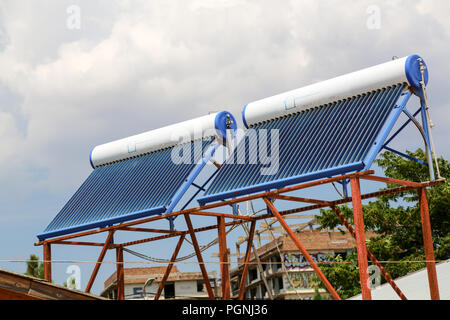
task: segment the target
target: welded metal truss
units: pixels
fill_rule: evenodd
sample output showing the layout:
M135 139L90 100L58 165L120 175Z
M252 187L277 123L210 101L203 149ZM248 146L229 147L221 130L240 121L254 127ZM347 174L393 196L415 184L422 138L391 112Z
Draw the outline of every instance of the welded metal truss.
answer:
M240 281L239 300L244 298L245 286L256 223L258 220L275 217L302 253L334 299L341 299L339 295L286 222L284 217L291 214L325 208L331 208L352 236L356 239L356 243L362 298L366 300L371 300L371 291L368 285L368 259L378 266L386 281L390 284L401 299L406 300L406 296L402 293L393 280L372 253L366 247L362 206L362 200L406 191L417 190L419 198L424 246L430 293L433 300L439 300L439 294L426 188L440 184L443 180L419 183L375 176L373 170L368 170L310 182L252 195L243 196L235 199L177 211L158 216L154 216L103 228L59 237L38 242L34 245L43 246L45 279L51 282L52 276L51 245L62 245L97 246L102 248L98 259L85 290L88 293L91 289L107 251L112 249L116 249L118 299L124 299L124 269L123 248L139 244L152 242L164 239L179 237L179 239L158 289L155 299L159 298L181 247L187 235L191 238L207 292L210 299L215 299L206 268L196 236L196 233L218 229L219 256L222 288L222 298L226 300L230 299L229 258L227 253L226 234L226 227L247 223L251 224L248 238L247 247L243 262L244 268ZM351 195L339 200L324 200L303 198L289 195L290 192L335 182L342 182L350 180ZM243 202L258 199L263 199L269 209L267 213L250 216L212 212L216 208L233 206ZM136 227L142 224L163 219L170 219L182 216L184 217L188 229L180 231ZM114 234L120 231L153 233L157 235L130 242L116 243L112 242ZM397 185L399 187L361 195L360 180L368 180ZM279 212L273 203L275 199L297 203L306 203L309 205ZM190 217L199 215L216 219L216 223L204 227L194 228ZM351 202L353 207L354 227L342 215L337 206ZM107 236L104 243L74 241L74 239L105 232Z

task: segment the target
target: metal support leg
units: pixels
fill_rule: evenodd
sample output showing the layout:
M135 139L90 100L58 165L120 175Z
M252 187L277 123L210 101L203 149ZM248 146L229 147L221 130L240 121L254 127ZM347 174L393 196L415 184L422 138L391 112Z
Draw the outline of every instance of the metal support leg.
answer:
M363 215L361 199L360 184L358 178L351 178L350 180L352 197L354 220L355 229L356 237L356 243L358 259L358 263L360 278L360 283L362 294L362 300L372 300L370 288L368 284L369 275L368 274L367 247L366 249L365 235Z
M51 253L51 244L49 243L45 243L43 247L44 263L44 279L49 282L52 282L52 272Z
M328 291L335 300L341 300L340 296L329 282L328 280L316 263L298 239L295 234L274 206L269 199L265 198L263 199L272 213L277 219L288 234L294 242L297 247L301 252L315 272L327 289Z
M253 243L253 239L255 231L256 225L256 221L252 221L248 238L246 252L244 262L244 266L242 275L240 283L239 294L238 300L242 300L244 299L246 283L248 270L248 264L250 257L251 252Z
M421 216L424 245L425 254L429 285L430 291L430 295L432 300L440 300L436 269L435 262L435 257L434 253L430 219L428 201L427 197L426 188L418 188L419 196L419 200Z
M267 292L270 300L273 300L272 288L269 285L263 269L262 266L260 258L257 252L257 248L252 241L251 246L251 247L253 251L253 256L256 262L256 266L260 275ZM241 225L247 235L248 239L250 236L250 232L246 224L245 223L241 224ZM253 233L257 235L257 240L259 244L259 248L261 246L260 243L260 236L258 232Z
M228 255L226 242L225 219L222 215L222 217L217 217L218 225L218 239L219 245L220 267L221 276L222 296L222 300L230 300L230 280L228 259Z
M406 296L403 293L400 289L395 283L388 273L368 248L367 249L367 253L370 260L376 265L377 265L386 280L387 281L402 300L407 300ZM333 206L332 209L336 214L342 223L344 225L345 225L348 230L352 236L356 239L356 234L354 230L350 224L337 207Z
M205 284L208 294L210 300L214 300L215 299L213 291L212 291L208 276L201 253L195 234L189 214L184 214L187 226L189 230L190 235L198 261L204 280Z
M184 234L182 235L181 235L174 252L172 256L169 264L161 281L157 292L155 296L154 300L159 300L159 298L164 288L166 282L169 276L174 263L176 259L183 242L185 238L185 234Z
M123 247L119 246L116 249L116 260L117 264L116 266L117 286L117 300L123 300L125 299L124 280L124 266L123 261L124 263L123 254Z
M113 237L114 231L110 231L103 247L97 262L92 273L89 281L87 286L85 290L86 293L89 293L91 289L97 275L102 262L111 243Z

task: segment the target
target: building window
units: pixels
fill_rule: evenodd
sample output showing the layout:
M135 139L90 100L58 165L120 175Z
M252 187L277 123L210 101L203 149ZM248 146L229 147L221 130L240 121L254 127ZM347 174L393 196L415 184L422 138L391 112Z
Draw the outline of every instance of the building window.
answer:
M265 272L267 270L267 266L269 265L266 264L262 264L262 270ZM265 262L267 261L263 261L261 262ZM270 258L269 261L270 263Z
M135 298L139 297L143 297L143 294L142 287L137 287L133 288L133 297Z
M281 277L279 277L277 278L278 282L278 288L279 290L283 289L283 278Z
M173 283L166 283L166 285L164 287L164 295L165 299L168 299L175 298L175 284Z
M275 266L275 271L277 271L282 267L281 258L279 255L275 255L274 258L274 263L275 261L274 268Z
M347 256L350 251L350 250L346 251L340 252L335 252L335 256L334 254L335 258L337 255L341 255L339 256L343 257L341 258L345 260Z
M249 282L251 282L257 279L258 277L257 271L255 267L254 269L250 269L249 272Z
M232 291L235 291L239 289L240 285L240 279L238 278L234 280L231 280L231 285Z
M204 292L204 284L203 280L197 280L197 292Z

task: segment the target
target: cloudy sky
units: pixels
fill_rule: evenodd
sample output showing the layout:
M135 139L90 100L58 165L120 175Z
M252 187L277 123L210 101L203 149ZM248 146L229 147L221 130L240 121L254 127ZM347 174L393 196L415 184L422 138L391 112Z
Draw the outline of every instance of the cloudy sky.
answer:
M415 53L422 55L427 61L430 71L429 95L437 152L448 159L450 155L450 99L448 95L450 24L448 17L450 2L446 0L335 1L315 0L304 1L186 0L77 0L0 0L0 150L0 260L25 259L31 252L41 255L41 248L34 247L35 235L43 230L91 171L88 158L90 151L95 145L220 110L229 110L239 118L243 106L248 102L390 60L394 56L400 57ZM420 147L419 135L413 130L400 137L397 145L403 149ZM24 265L2 262L0 267L23 272ZM55 270L60 284L66 278L62 267ZM415 99L410 105L413 112L418 107ZM93 290L98 293L102 285L101 281ZM95 260L98 252L88 256ZM87 258L79 253L78 259Z

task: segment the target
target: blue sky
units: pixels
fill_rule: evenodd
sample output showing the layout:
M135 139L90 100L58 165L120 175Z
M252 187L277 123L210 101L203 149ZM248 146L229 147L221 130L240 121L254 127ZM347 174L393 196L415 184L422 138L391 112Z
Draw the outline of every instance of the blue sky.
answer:
M42 256L41 247L34 247L35 235L43 230L90 173L89 152L96 145L219 110L230 110L239 120L242 107L248 102L389 60L393 57L418 53L426 59L430 70L429 95L432 119L436 126L433 131L438 153L449 159L450 113L448 91L450 23L447 16L450 11L450 3L444 0L388 1L265 1L223 0L164 1L48 0L31 1L17 0L0 0L0 224L0 260L26 259L31 252ZM99 253L98 249L54 247L53 259L95 261ZM394 145L400 149L421 147L418 133L411 129L399 136ZM173 240L156 245L135 247L150 255L166 258L171 254L165 248L175 246L177 241ZM102 270L92 290L98 294L114 266L106 265ZM64 283L68 264L54 265L54 282ZM0 262L0 268L21 272L25 270L24 263ZM79 263L82 269L82 286L86 285L93 264ZM336 198L334 190L317 191L317 197ZM79 27L73 24L73 6L79 10ZM196 265L181 265L180 270L196 270ZM205 260L211 261L210 252L218 252L216 247L205 253ZM184 245L181 254L190 253L193 248ZM234 250L233 237L237 239L238 233L230 238L229 247ZM202 241L208 242L212 234L204 234ZM410 102L411 110L417 109L417 101ZM112 252L105 257L107 261L115 260ZM127 255L128 261L140 261Z

